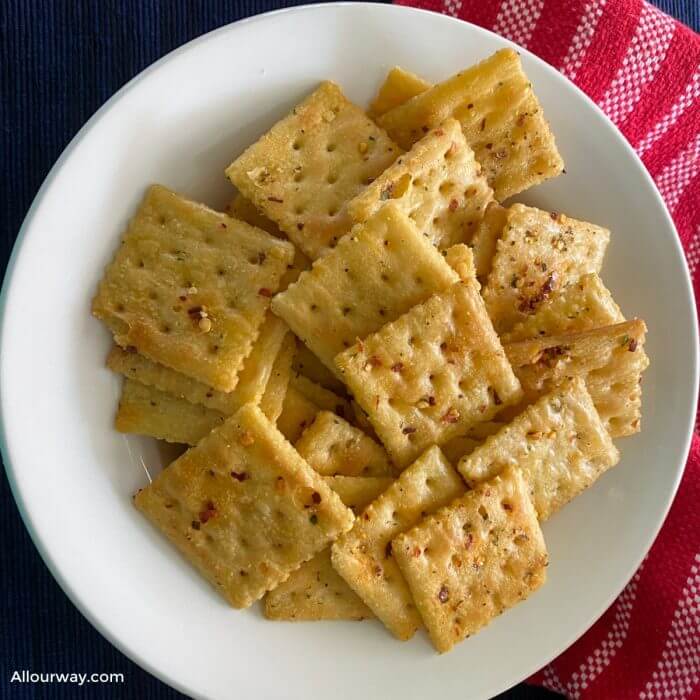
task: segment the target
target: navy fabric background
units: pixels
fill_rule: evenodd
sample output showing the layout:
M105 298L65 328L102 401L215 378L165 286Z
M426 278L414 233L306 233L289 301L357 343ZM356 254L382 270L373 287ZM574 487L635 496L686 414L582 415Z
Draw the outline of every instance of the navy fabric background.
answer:
M269 10L302 4L293 0L209 0L84 0L0 0L0 233L0 263L3 273L19 227L35 194L55 160L86 120L120 87L156 59L197 36L238 19ZM3 471L0 475L0 687L0 698L32 699L37 698L136 698L155 700L184 698L136 666L101 637L64 596L34 549L19 516ZM85 686L10 684L11 672L24 669L36 672L124 672L125 684ZM655 4L698 30L700 21L699 0L656 0ZM504 696L510 698L549 698L555 695L521 685Z

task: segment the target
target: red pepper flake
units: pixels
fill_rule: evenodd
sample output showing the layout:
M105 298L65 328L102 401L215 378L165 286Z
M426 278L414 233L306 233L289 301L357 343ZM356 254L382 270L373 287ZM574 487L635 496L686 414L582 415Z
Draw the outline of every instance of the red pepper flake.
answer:
M436 129L434 133L437 136L442 136L444 135L444 131L441 129Z
M394 372L399 373L403 371L404 367L403 363L401 362L397 362L391 366L391 370Z
M442 420L443 422L453 424L458 422L460 417L459 411L454 408L451 408L443 415Z
M202 524L206 523L212 518L216 516L217 512L213 502L209 500L206 504L205 509L199 513L199 519Z
M270 298L273 295L271 290L268 288L261 288L258 293L262 296Z
M137 349L136 347L132 345L128 345L125 349L126 352L130 354L134 354L137 353Z
M556 212L550 212L550 216L552 220L556 221L558 217L558 213Z
M633 338L629 342L628 346L628 350L631 352L635 352L638 346L638 344L637 340Z
M444 604L444 603L448 602L449 598L449 592L446 586L444 585L443 585L440 590L438 594L438 598L440 602Z
M509 503L507 502L503 502L502 505L503 509L508 512L510 512L513 510L513 506Z
M456 210L458 206L458 200L456 199L452 199L449 204L448 207L449 211L453 211L452 212Z
M422 553L421 547L415 546L412 552L413 557L417 557L421 555Z
M405 435L411 434L416 432L418 430L414 427L411 426L407 426L402 429L402 433Z
M392 543L393 542L389 541L386 546L385 549L385 557L388 558L392 555Z
M481 123L480 126L480 131L484 131L486 123L486 118L483 118Z
M191 527L195 530L199 530L200 528L200 522L196 520L193 520L191 523Z
M226 229L227 229L227 227L226 223L222 222L221 221L220 226L221 228Z
M485 145L486 149L491 150L493 146L493 144L492 143L488 143Z
M380 358L375 355L372 355L368 360L368 364L373 367L380 367L382 366L382 362Z
M272 196L267 197L268 201L276 203L283 203L284 200L280 198Z
M314 504L320 504L322 499L320 494L318 492L314 491L312 494L312 500Z
M249 475L245 472L241 472L231 471L230 474L233 478L240 482L242 482L248 479Z
M187 313L192 317L199 317L203 309L202 306L195 306L188 309Z
M465 549L469 549L473 543L473 536L470 532L466 535L465 542Z

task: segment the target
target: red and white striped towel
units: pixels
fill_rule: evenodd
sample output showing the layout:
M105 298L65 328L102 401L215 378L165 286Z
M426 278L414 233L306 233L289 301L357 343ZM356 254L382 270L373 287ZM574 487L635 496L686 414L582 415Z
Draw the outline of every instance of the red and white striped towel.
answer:
M399 0L399 3L442 12L488 28L537 54L582 88L610 117L642 158L672 214L686 255L697 297L700 288L700 36L643 0ZM639 570L610 609L574 645L529 680L572 697L649 700L659 698L671 700L700 699L700 437L696 431L681 487L664 527Z

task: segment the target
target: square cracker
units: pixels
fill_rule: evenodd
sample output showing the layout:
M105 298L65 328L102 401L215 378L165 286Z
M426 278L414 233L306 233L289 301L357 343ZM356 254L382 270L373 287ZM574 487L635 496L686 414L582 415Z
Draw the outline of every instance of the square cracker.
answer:
M374 120L392 109L402 104L411 98L429 89L432 85L417 75L400 67L396 66L390 70L369 107L368 113Z
M307 427L295 444L297 451L317 472L325 476L343 475L348 476L387 476L394 472L386 451L377 443L357 428L333 413L321 411L316 416L312 424Z
M417 227L433 244L442 249L461 242L470 241L483 215L487 204L493 200L493 193L481 171L481 165L475 160L473 151L466 142L459 123L453 119L448 119L413 145L410 151L402 155L347 205L347 209L354 223L364 222L388 201L393 201L408 215Z
M299 340L296 356L294 360L293 369L297 374L301 374L317 384L337 394L343 394L345 391L345 387L331 371Z
M106 270L93 304L93 313L113 330L117 344L123 347L134 347L144 356L222 391L233 391L243 361L251 351L273 294L293 255L293 247L258 229L185 199L161 186L153 186L149 190L123 238L121 247Z
M217 410L193 403L130 379L125 378L115 420L115 427L119 432L145 435L172 443L194 445L226 420L227 415Z
M276 224L260 213L250 200L249 201L238 192L227 208L227 213L235 218L257 227L279 238L287 238ZM279 283L279 291L284 291L289 285L297 280L302 271L310 268L311 262L302 251L296 248L293 261L287 268Z
M295 443L299 438L304 430L313 422L317 414L323 410L331 412L342 417L348 417L352 415L352 410L347 400L320 386L303 376L298 375L291 378L284 400L283 409L278 421L278 426L280 430L291 443Z
M396 637L403 640L409 639L420 625L420 619L409 590L392 556L391 541L399 534L411 528L428 514L445 505L464 492L465 485L437 447L432 447L401 474L397 480L372 503L363 512L356 520L352 530L339 538L331 548L332 564L336 570Z
M507 222L507 209L501 206L496 202L490 202L478 226L471 243L477 277L480 282L485 282L491 270L492 261L496 251L498 241Z
M289 578L266 595L264 611L266 618L274 620L360 620L375 617L371 611L332 567L329 547L291 574ZM389 486L391 479L375 477L327 477L326 482L340 497L344 504L357 513Z
M435 648L441 653L449 651L456 643L472 635L488 624L491 620L527 597L545 582L548 557L543 536L521 475L515 468L509 467L499 476L467 493L450 505L442 509L393 541L393 551L398 565L409 586L417 607Z
M458 280L457 276L440 254L419 231L394 202L384 206L366 222L353 228L352 233L342 239L336 248L314 264L311 270L302 274L297 282L273 299L273 311L281 317L324 364L335 372L333 358L340 352L349 347L359 338L363 338L438 291Z
M643 348L647 328L642 320L635 320L571 335L550 336L523 341L505 346L505 351L523 388L526 402L530 403L557 386L564 377L579 376L584 379L596 410L611 436L615 438L633 434L640 430L641 412L641 374L649 366L649 360Z
M526 408L520 415L458 462L457 468L471 486L493 478L506 466L513 465L520 469L528 485L530 495L540 520L545 520L593 483L602 474L619 460L619 454L597 413L583 379L578 377L571 379L567 378L554 390Z
M315 259L329 247L333 246L351 227L344 205L395 160L401 150L361 110L346 99L338 86L331 82L324 82L286 117L275 125L226 169L226 174L240 192L271 220L311 259Z
M572 219L562 214L551 213L520 204L514 204L508 209L505 227L499 239L483 294L489 314L499 335L509 331L514 325L532 315L549 296L588 273L599 273L610 235L607 229L585 222Z
M152 361L137 353L114 346L107 359L107 367L129 378L181 399L213 409L230 416L246 403L259 403L272 373L274 364L288 332L286 324L272 314L268 314L250 353L243 363L235 389L227 393L216 390L181 373Z
M273 365L272 370L259 404L262 411L272 423L276 423L282 412L285 398L292 373L292 365L296 349L296 343L293 334L288 333L285 338Z
M512 330L502 335L502 342L509 343L536 337L580 332L625 321L623 314L610 293L596 273L591 273L581 276L577 281L567 285L544 300L535 313L515 325Z
M367 413L376 431L396 465L402 468L432 444L441 444L463 433L477 423L490 420L499 410L520 400L522 393L476 288L472 283L460 282L437 294L335 358L337 366L355 398Z
M409 149L428 130L437 126L451 116L461 123L467 142L484 168L487 179L499 201L561 173L563 164L548 124L530 83L522 68L519 56L513 49L503 49L481 62L432 87L381 116L378 122L402 148Z
M180 550L235 608L247 607L352 526L353 514L318 474L309 467L257 407L248 405L164 470L151 484L136 494L135 504Z

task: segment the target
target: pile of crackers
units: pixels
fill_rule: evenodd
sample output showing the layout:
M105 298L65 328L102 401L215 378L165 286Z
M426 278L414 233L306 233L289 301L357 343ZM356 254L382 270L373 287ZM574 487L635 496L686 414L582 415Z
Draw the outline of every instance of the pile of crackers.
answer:
M392 69L367 113L349 101L334 82L324 82L233 162L225 172L238 191L224 214L156 185L148 191L100 285L92 310L112 331L115 343L106 364L125 377L116 420L117 429L188 446L187 450L135 496L136 506L237 609L264 598L265 615L272 620L358 620L377 617L398 639L407 640L422 626L442 653L542 586L549 557L540 525L619 461L614 440L640 431L641 376L647 365L644 321L626 319L598 275L611 232L600 226L505 200L564 171L553 136L516 52L507 48L435 86L399 68Z

